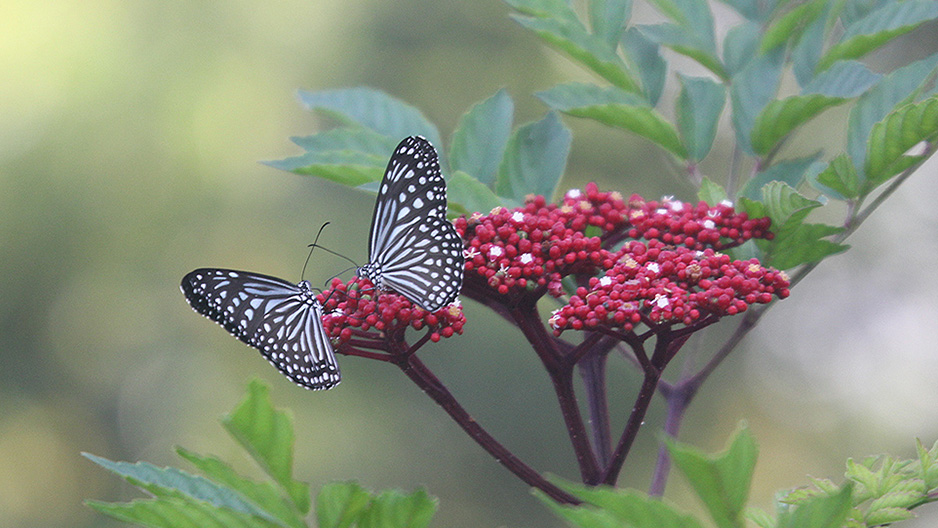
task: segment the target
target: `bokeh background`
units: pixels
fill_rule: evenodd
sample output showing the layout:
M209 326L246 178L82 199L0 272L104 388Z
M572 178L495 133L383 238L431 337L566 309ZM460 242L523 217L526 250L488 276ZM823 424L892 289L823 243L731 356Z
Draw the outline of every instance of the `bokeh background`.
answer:
M269 379L275 404L293 409L297 428L297 476L314 485L350 478L372 488L425 486L442 501L434 526L531 528L562 525L393 367L356 358L340 358L345 382L328 393L309 393L288 383L255 353L189 310L177 286L182 275L198 266L243 268L298 280L308 245L322 222L332 221L321 242L362 261L374 197L323 181L283 173L258 163L299 153L287 138L317 131L324 124L301 108L295 91L366 85L382 89L422 109L447 137L464 109L505 86L516 100L518 123L539 118L544 110L530 93L584 74L511 22L499 0L328 0L267 2L46 1L6 0L0 23L0 525L13 528L119 526L81 506L84 499L126 500L138 496L132 488L78 455L83 450L113 459L182 465L172 452L174 444L232 459L246 472L254 471L216 421L240 399L251 376ZM936 163L923 168L850 241L856 248L825 263L779 305L705 387L686 422L681 438L711 450L719 449L739 420L747 419L762 445L752 503L767 508L776 489L806 484L808 475L841 478L845 458L885 452L912 456L914 436L930 444L938 437L938 308L934 264L938 260ZM549 382L517 332L469 302L465 335L426 347L422 355L480 422L537 469L575 478L577 474ZM567 120L575 135L564 187L595 181L623 192L693 199L694 192L644 141L588 123ZM882 71L937 51L934 24L897 41L868 61ZM620 483L646 489L662 408L655 405ZM840 148L845 112L831 111L791 145L786 155ZM621 424L637 385L635 376L618 360L611 368ZM724 134L704 170L717 181L726 173L730 141ZM345 263L316 254L306 277L321 284ZM687 508L697 508L679 477L672 480L667 495ZM938 510L924 507L918 526L933 526ZM721 35L734 14L716 3ZM649 22L656 16L639 2L635 17ZM718 329L702 345L718 342Z

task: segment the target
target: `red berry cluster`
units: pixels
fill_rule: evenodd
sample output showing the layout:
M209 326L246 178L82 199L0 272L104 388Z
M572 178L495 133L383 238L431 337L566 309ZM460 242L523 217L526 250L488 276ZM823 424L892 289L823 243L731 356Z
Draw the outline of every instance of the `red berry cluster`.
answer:
M395 334L410 327L416 330L427 328L433 330L429 338L434 342L462 333L466 320L461 306L458 301L433 313L424 310L414 305L404 297L394 292L376 290L370 281L355 277L346 283L338 278L333 278L330 289L317 296L323 307L324 312L323 323L327 333L341 343L347 342L355 335L361 337L363 332L377 331L375 337L381 338Z
M479 213L457 219L453 224L465 240L465 264L467 273L476 273L482 276L489 286L503 295L538 285L548 285L550 292L555 295L561 294L560 280L563 276L575 273L593 273L612 264L613 255L602 247L602 239L598 236L587 236L586 231L591 226L597 229L597 234L618 229L625 224L625 205L620 194L613 192L599 192L595 184L590 183L584 192L577 190L568 192L561 204L548 204L543 196L529 196L524 206L516 209L496 208L487 215Z
M771 239L773 235L769 230L770 218L750 219L746 213L736 213L728 200L712 207L702 201L695 206L689 203L674 200L669 197L663 198L661 202L645 200L637 194L630 197L627 216L630 226L626 232L628 237L634 239L660 240L668 244L681 245L696 249L711 247L718 250L737 246L750 239L755 238Z
M789 278L782 272L765 268L755 259L734 262L729 256L710 249L696 250L683 246L669 246L658 240L646 242L631 241L622 248L615 263L603 276L589 279L589 287L580 287L567 304L554 312L549 322L556 335L567 329L581 330L604 326L629 331L639 323L681 323L689 325L707 315L733 315L745 311L749 305L770 303L773 295L783 299L789 295Z

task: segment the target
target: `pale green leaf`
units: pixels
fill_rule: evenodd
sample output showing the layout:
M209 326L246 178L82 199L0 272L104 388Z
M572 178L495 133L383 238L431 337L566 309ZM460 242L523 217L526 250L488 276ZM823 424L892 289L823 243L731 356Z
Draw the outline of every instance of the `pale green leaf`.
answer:
M860 191L860 181L855 168L846 154L840 154L830 162L826 168L817 176L817 181L821 184L830 188L838 193L843 197L849 199L858 198Z
M707 42L699 35L680 25L670 23L637 26L644 36L653 42L693 59L722 79L728 79L728 74L717 56L712 44Z
M772 22L765 32L761 42L760 53L764 53L777 47L792 41L798 42L802 34L822 13L829 0L810 0L798 5Z
M783 182L797 189L802 182L809 167L820 157L820 152L812 156L792 159L777 162L758 173L743 186L737 196L744 197L754 200L758 200L762 198L761 188L772 181Z
M503 205L498 196L486 185L464 172L456 171L451 176L447 183L447 190L449 206L463 214L470 214L474 212L481 212L486 213L498 206Z
M793 96L770 102L756 118L751 135L752 148L756 154L765 155L771 151L796 128L802 125L828 108L845 103L849 99L838 97L831 97L819 94Z
M614 51L618 45L624 31L631 12L632 0L589 0L589 15L592 32L606 42L610 49Z
M844 486L843 491L835 495L818 497L786 511L780 512L777 528L841 528L852 506L851 497L851 486Z
M728 200L728 195L723 187L706 177L703 177L700 188L697 194L698 199L712 206Z
M730 92L732 107L732 114L734 127L739 146L748 154L754 155L751 139L751 133L757 117L769 102L773 100L778 87L784 54L777 50L763 55L757 56L744 68L734 76Z
M705 158L711 149L716 134L717 124L725 103L725 91L723 85L708 78L690 77L679 75L682 87L677 104L677 123L690 160L699 161Z
M317 496L316 505L317 528L348 528L354 526L368 506L372 498L371 494L355 482L337 482L324 485Z
M872 72L864 64L854 61L839 61L817 76L803 87L802 94L820 94L833 97L855 98L866 92L881 79L882 75Z
M902 106L891 113L873 127L870 135L865 172L868 185L873 188L921 160L921 155L906 155L907 151L923 141L934 141L938 135L938 96L934 96L919 103L913 103Z
M425 528L430 522L437 508L437 499L427 494L425 489L421 488L411 494L404 494L395 490L386 491L374 498L369 508L364 511L358 522L358 528Z
M498 167L503 155L511 130L514 107L512 100L505 90L501 89L491 97L475 105L461 118L453 134L449 157L451 170L465 172L486 185L491 185L495 180Z
M660 52L660 46L647 38L636 27L629 27L622 38L622 45L626 55L635 66L641 80L643 93L647 101L653 106L657 104L663 89L667 72L667 64Z
M758 44L761 37L761 29L759 25L750 21L746 21L731 28L727 33L723 42L723 59L727 73L731 76L735 75L752 60L758 50Z
M565 127L555 113L550 112L542 120L522 126L510 137L499 171L496 187L497 195L522 202L527 194L543 195L550 201L563 174L572 139L570 131Z
M140 499L125 503L109 503L97 501L85 501L87 506L101 513L121 521L151 528L280 528L281 525L243 513L229 510L198 501L179 498L162 497L153 499Z

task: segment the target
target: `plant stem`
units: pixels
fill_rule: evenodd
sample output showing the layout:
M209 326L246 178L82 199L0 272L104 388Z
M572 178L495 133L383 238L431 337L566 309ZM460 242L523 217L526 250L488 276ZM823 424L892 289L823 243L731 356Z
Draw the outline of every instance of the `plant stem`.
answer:
M647 369L640 389L625 429L613 453L611 461L602 475L601 482L610 486L615 485L625 459L640 429L654 393L661 373L656 369Z
M592 429L592 437L599 464L605 467L609 463L611 455L611 436L607 395L605 369L608 350L600 353L593 353L586 356L579 365L579 371L584 383L590 417L589 421Z

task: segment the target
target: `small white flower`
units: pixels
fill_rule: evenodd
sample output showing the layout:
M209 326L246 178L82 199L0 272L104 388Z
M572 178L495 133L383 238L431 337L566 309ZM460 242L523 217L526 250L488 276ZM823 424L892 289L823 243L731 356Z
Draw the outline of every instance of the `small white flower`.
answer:
M733 202L729 200L724 200L720 202L720 206L721 205L728 207L733 207Z
M709 229L714 229L716 225L712 220L708 219L702 223L702 224L704 228Z
M608 276L605 276L601 278L600 277L599 284L604 287L608 286L612 284L612 278Z
M566 198L576 199L581 197L582 196L582 192L578 189L569 189L565 195Z
M656 211L656 213L660 215L664 215L668 214L669 210L670 209L664 208L658 208Z
M653 262L653 263L648 264L646 269L647 269L653 273L657 274L660 270L660 268L658 264Z
M475 247L473 246L463 251L465 260L466 259L474 259L474 257L479 255L479 253Z
M533 262L534 258L530 253L526 253L522 255L521 255L519 259L520 263L524 265L531 264L529 263Z
M524 213L520 211L517 211L512 214L511 219L513 221L517 223L523 223L524 219Z
M684 206L683 202L678 201L674 201L669 204L671 211L676 212L680 212L684 210Z
M672 195L666 195L662 197L662 202L669 202L674 200L674 196Z
M503 255L505 251L499 246L495 245L490 248L488 254L489 259L493 260Z
M655 297L653 302L657 305L658 308L664 308L669 305L669 301L665 295L661 294L657 294Z

